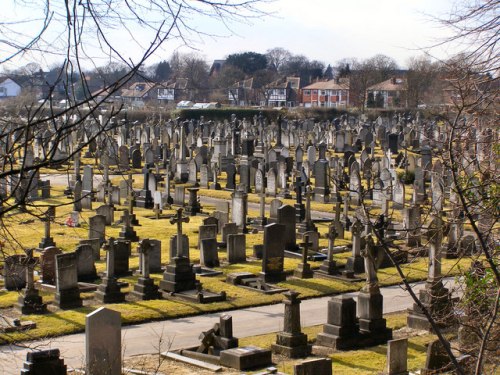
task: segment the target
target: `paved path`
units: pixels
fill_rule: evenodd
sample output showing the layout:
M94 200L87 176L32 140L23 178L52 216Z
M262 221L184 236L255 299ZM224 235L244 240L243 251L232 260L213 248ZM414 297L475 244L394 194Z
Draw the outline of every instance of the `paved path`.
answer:
M178 349L189 346L193 346L199 343L198 337L200 333L212 327L222 312L211 314L126 326L122 330L125 357L142 354L157 353L158 337L163 334L163 338L171 342L171 349ZM277 304L227 312L233 317L233 324L234 336L239 338L280 331L283 326L283 304ZM81 367L84 360L85 350L84 342L86 334L80 333L41 341L26 343L29 347L38 349L47 348L59 348L66 364L70 367ZM327 302L330 297L315 298L301 302L301 320L304 327L322 324L326 322L327 312ZM19 374L28 349L11 346L0 346L0 374ZM412 301L408 294L399 286L386 287L381 290L384 297L384 313L402 311L412 306ZM419 283L415 286L417 290L423 287L423 283ZM355 297L357 293L346 294ZM452 283L450 278L446 283ZM167 345L162 350L167 350Z

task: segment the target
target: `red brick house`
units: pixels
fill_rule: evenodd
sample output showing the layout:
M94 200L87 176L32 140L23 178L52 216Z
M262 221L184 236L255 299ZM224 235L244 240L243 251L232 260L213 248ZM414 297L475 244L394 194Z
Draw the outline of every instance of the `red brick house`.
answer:
M329 107L327 108L336 107L334 108L342 107L344 108L349 106L349 79L334 79L327 81L319 81L302 88L302 97L301 104L305 107Z

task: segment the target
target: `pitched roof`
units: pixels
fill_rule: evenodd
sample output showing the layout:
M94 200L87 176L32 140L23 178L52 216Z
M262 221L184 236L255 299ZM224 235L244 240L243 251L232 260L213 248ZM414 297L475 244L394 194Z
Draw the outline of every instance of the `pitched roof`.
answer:
M288 88L295 89L299 89L300 87L300 78L298 77L284 77L277 80L266 85L266 88L275 89L284 89Z
M133 84L128 88L122 90L122 97L127 97L140 98L145 96L156 84L157 83L149 82L137 82Z
M402 78L396 78L394 77L387 80L368 87L367 91L400 91L407 90L407 83L406 79Z
M244 80L234 83L231 87L231 88L235 88L250 89L253 87L253 78L249 78L249 79Z
M311 84L303 88L303 89L308 90L312 89L325 90L349 90L349 83L347 82L340 82L335 79L331 79L333 80L325 81L319 81Z
M180 89L182 90L187 88L188 80L188 78L178 78L176 79L161 83L160 86L164 88L175 89Z

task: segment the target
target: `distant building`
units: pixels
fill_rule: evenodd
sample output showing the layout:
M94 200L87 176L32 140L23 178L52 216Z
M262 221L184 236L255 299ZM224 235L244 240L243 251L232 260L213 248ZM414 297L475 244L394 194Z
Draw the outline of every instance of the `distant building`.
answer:
M127 88L122 90L121 96L124 103L134 106L144 106L147 102L157 98L157 93L154 89L157 83L149 82L136 82Z
M338 108L340 107L345 108L349 106L349 80L344 78L345 79L334 79L326 81L319 81L307 86L302 89L302 100L301 102L304 107L317 107Z
M262 104L271 107L294 107L299 105L300 101L300 77L284 77L265 86L264 91L265 102Z
M209 76L210 77L215 77L218 75L225 64L226 62L226 60L214 60L210 69Z
M235 106L249 106L253 104L254 95L253 82L253 77L245 80L237 82L231 86L228 90L228 98L230 105Z
M10 78L0 78L0 99L3 98L11 98L19 96L21 93L21 86L15 82L15 81Z
M387 108L407 107L407 80L404 78L398 78L394 77L387 80L368 87L366 94L366 107Z
M188 98L188 88L187 90L188 82L188 78L177 78L177 79L163 83L159 84L157 88L157 99L162 102L166 103L175 102L184 99Z

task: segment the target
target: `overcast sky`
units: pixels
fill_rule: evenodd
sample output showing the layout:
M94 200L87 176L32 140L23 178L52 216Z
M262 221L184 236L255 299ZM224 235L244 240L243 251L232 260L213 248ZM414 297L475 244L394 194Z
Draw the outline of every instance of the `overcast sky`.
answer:
M211 34L221 35L217 38L192 36L190 43L191 48L180 46L179 38L167 41L159 51L148 60L150 64L163 60L168 60L173 51L186 52L197 52L210 63L215 59L224 59L228 54L249 51L264 53L269 49L280 46L295 54L305 55L312 60L318 60L332 65L341 59L353 57L363 59L379 54L384 54L395 59L401 68L405 66L409 57L418 55L423 53L421 49L431 46L446 36L446 31L438 26L432 17L445 17L451 10L456 0L352 0L348 1L334 0L276 0L262 5L262 9L273 14L268 16L241 23L229 23L230 31L222 25L210 19L199 17L192 17L189 21L190 26ZM122 30L117 30L109 34L109 38L117 43L126 58L137 59L138 53L130 36ZM20 66L35 61L46 67L58 61L63 61L61 57L46 53L42 55L26 55L15 61L15 65ZM29 9L11 0L3 0L4 21L9 19L9 14L26 17L34 13L34 9ZM143 46L149 43L146 32L137 27L132 30L135 41ZM438 58L445 58L454 51L444 51L440 49L432 49L431 54ZM46 0L31 0L28 4L42 3ZM94 64L103 65L106 59ZM4 66L14 68L12 64ZM0 49L0 56L5 52ZM94 56L98 54L88 53Z

